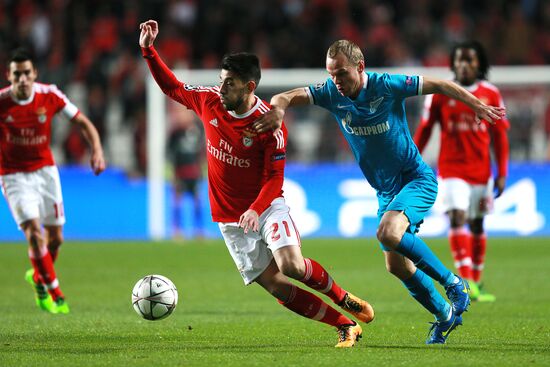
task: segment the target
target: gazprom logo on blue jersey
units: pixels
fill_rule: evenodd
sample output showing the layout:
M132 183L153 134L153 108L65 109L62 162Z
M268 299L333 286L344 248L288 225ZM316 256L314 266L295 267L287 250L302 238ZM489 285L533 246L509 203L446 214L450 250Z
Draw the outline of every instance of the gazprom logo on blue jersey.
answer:
M383 134L390 130L389 122L387 121L383 123L378 124L371 126L351 126L352 116L350 112L348 112L345 117L341 120L343 128L347 133L354 135L363 136Z

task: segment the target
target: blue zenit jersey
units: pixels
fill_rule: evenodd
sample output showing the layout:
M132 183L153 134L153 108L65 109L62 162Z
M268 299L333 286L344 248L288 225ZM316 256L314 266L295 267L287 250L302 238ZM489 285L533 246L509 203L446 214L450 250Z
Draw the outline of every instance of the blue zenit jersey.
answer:
M358 97L354 99L341 95L330 78L324 83L306 88L309 93L311 102L328 110L334 115L366 179L379 195L390 196L396 195L411 179L432 170L423 161L409 131L406 118L404 101L406 97L422 94L422 77L373 73L369 72L366 76L366 81Z

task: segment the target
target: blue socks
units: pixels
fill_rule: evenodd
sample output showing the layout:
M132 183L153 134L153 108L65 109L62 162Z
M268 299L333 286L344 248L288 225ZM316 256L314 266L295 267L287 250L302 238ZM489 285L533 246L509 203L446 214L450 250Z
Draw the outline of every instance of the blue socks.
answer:
M451 285L455 279L455 275L443 265L443 264L427 245L418 237L406 231L396 249L397 252L410 259L415 264L417 268L421 270L430 277L440 283L444 287Z
M437 290L436 290L432 280L419 269L418 268L414 275L410 278L402 281L405 286L409 291L412 297L416 299L421 305L434 315L437 321L444 321L448 320L451 307L445 300Z

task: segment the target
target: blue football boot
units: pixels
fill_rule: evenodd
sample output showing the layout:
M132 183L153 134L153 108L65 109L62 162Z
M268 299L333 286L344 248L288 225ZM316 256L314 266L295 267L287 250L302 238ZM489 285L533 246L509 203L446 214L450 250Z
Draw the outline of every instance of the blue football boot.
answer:
M457 327L462 324L462 316L456 316L453 311L453 314L449 320L445 321L433 322L428 334L428 339L426 340L426 344L445 344L446 341L450 333Z
M458 276L455 276L460 280L456 283L454 283L447 287L445 287L447 297L451 302L453 312L456 316L460 316L465 311L466 311L470 303L469 291L470 291L469 285L467 281Z

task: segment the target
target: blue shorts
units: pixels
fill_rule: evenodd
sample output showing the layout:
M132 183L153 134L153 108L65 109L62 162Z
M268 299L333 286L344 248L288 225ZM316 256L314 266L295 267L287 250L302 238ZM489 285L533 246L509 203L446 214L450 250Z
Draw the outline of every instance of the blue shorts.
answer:
M421 224L422 224L425 216L431 208L436 200L438 189L438 184L434 174L430 171L417 176L404 185L397 195L393 196L386 196L378 195L379 208L377 212L379 224L385 212L390 211L400 211L404 213L409 220L410 225L406 230L413 234L417 233ZM392 250L380 244L381 248L385 251L390 251Z

